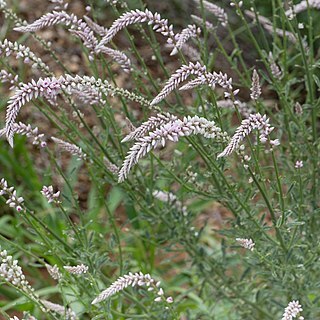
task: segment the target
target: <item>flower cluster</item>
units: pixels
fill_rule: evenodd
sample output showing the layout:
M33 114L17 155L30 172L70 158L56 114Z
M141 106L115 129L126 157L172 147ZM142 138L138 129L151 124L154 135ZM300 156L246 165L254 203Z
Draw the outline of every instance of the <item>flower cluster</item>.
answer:
M170 192L166 192L158 190L156 190L153 192L153 196L157 199L165 203L168 203L169 205L174 207L177 211L182 213L185 216L187 216L187 207L182 204L181 201L177 200L177 198L174 194Z
M175 42L174 47L170 55L174 55L178 53L178 51L182 49L183 45L191 38L193 38L197 37L200 33L201 32L200 28L199 28L194 25L188 25L188 27L182 30L181 33L176 34L175 37ZM173 42L172 39L169 39L168 42L170 44Z
M113 22L112 26L108 29L107 33L101 40L96 50L100 50L102 46L110 42L117 33L121 30L133 24L140 23L148 22L148 24L153 25L153 30L160 33L166 37L171 38L174 42L174 37L173 26L168 24L168 19L162 19L159 13L153 13L149 10L142 11L137 9L138 10L133 10L125 13L118 18L118 19Z
M83 90L87 88L98 91L105 95L109 93L115 95L119 95L128 99L139 103L150 108L150 102L140 96L139 96L124 89L114 87L105 80L97 79L94 77L82 76L84 77L76 76L74 77L67 74L58 78L54 77L48 78L40 78L37 82L33 80L28 83L21 83L18 89L16 89L12 97L9 99L6 111L6 126L5 130L7 138L11 146L13 146L14 124L21 108L21 107L34 98L43 97L50 99L55 99L62 89L72 94L75 90Z
M303 309L298 300L296 301L289 302L288 306L285 309L285 311L283 315L282 320L292 320L292 319L297 317L303 310ZM304 320L304 318L303 316L299 316L298 320Z
M4 55L7 57L12 55L15 54L16 58L22 58L24 61L24 63L33 63L33 67L36 67L49 73L49 69L47 65L30 50L30 48L16 42L12 42L6 39L5 40L0 42L0 55Z
M82 19L78 19L76 15L68 13L64 11L54 11L44 15L40 18L29 25L17 27L13 30L21 32L34 32L41 29L45 27L51 26L62 23L70 27L69 31L76 36L83 42L84 46L88 48L90 52L89 59L92 60L94 54L98 54L100 52L104 53L112 57L115 61L121 65L124 71L128 72L131 68L131 63L128 57L123 53L117 50L111 49L101 45L97 51L98 41L94 34L94 30L84 21Z
M45 264L45 266L50 276L55 280L60 280L62 276L57 265L52 266L48 264Z
M273 23L267 18L263 16L259 15L255 16L257 15L253 12L249 10L244 10L245 14L249 17L255 21L256 21L257 17L259 22L264 29L271 34L272 34L276 33L279 37L283 37L285 35L292 43L296 43L297 41L295 34L289 31L281 29L282 28L274 28Z
M28 138L34 139L33 140L32 144L34 145L38 145L42 148L46 147L47 144L44 137L44 134L39 134L38 131L38 127L32 128L33 127L29 124L27 125L21 122L17 123L14 123L13 129L15 134L25 135Z
M87 158L87 155L83 152L81 148L75 145L62 140L55 137L51 137L52 140L57 144L60 149L69 153L73 155L78 157L79 160L83 160L84 162Z
M282 77L282 72L280 68L276 63L274 58L272 52L269 52L269 60L271 72L273 76L277 79L281 79Z
M232 90L232 79L227 77L229 76L221 72L219 73L214 72L212 73L206 71L206 67L200 64L199 62L195 63L190 62L188 65L184 65L174 72L171 76L164 87L159 94L155 97L151 103L151 105L155 105L162 100L171 92L178 87L181 82L185 81L188 77L192 75L197 76L197 78L191 81L191 89L198 85L205 83L214 88L216 84L220 85L223 89ZM185 89L186 87L182 88Z
M13 75L13 74L8 72L5 70L0 70L0 81L3 83L9 82L10 84L9 90L13 90L17 87L18 83L18 75Z
M68 272L72 274L85 274L88 270L88 266L87 266L83 264L75 266L64 266L64 269Z
M221 128L217 127L214 121L210 121L205 118L196 116L193 117L189 116L183 118L183 120L178 119L176 120L167 122L145 136L137 139L134 145L130 149L125 159L119 172L118 181L121 182L125 180L132 167L138 162L140 158L159 146L165 146L167 140L177 142L181 136L199 135L199 134L209 139L217 139L217 141L226 141L226 133L221 132Z
M120 291L121 291L130 286L132 287L139 286L144 286L148 287L148 291L157 290L158 297L153 300L157 302L164 300L168 303L172 303L173 301L172 297L164 298L164 292L162 288L160 288L160 281L156 282L149 274L144 274L141 272L132 274L134 273L130 273L119 278L109 287L105 290L100 293L92 302L92 304L96 304L100 302L105 300Z
M6 282L10 283L15 287L27 294L31 299L38 301L38 296L34 293L34 289L30 285L22 271L21 267L18 265L18 261L14 260L12 256L8 255L6 250L2 250L0 253L0 278L3 278Z
M70 308L65 308L64 306L57 304L51 302L46 300L41 300L41 302L47 310L52 311L62 316L64 316L64 319L69 320L76 320L77 318L77 317L74 311Z
M110 161L107 157L103 157L103 162L108 170L112 173L116 175L117 175L119 171L119 167Z
M249 250L253 251L254 249L255 244L252 239L238 238L236 238L236 241L243 247Z
M259 76L256 70L254 68L252 79L252 84L250 89L251 93L250 96L252 100L256 100L260 97L261 93L260 81Z
M42 191L41 189L41 194L48 199L48 203L56 202L54 203L59 203L60 201L59 202L60 191L54 192L53 187L53 186L49 185L51 186L43 186Z
M247 136L255 129L259 130L260 134L259 138L262 143L265 143L268 139L268 135L272 132L274 128L270 126L269 122L269 118L266 117L266 115L263 116L258 113L256 114L251 114L248 118L243 120L238 128L237 128L235 133L230 142L224 150L223 152L218 155L218 158L228 156L234 151L239 148L241 141ZM275 144L278 144L278 141L274 141Z
M216 17L223 27L226 27L228 24L228 17L224 9L208 1L204 0L202 1L204 9L208 12L212 14ZM198 5L199 7L200 5L200 0L194 0Z
M295 164L295 168L298 169L304 168L303 167L303 161L301 160L299 161L298 159Z
M146 133L151 131L153 129L171 121L173 121L177 120L177 117L171 114L167 113L165 114L158 114L155 116L151 116L146 122L142 123L139 127L135 129L126 136L121 142L125 142L133 140L137 140L138 138L143 137Z
M8 195L8 199L6 202L10 207L14 208L19 212L23 210L22 205L24 201L23 197L18 197L14 188L15 187L8 187L8 184L6 180L2 178L0 182L0 195Z
M309 1L304 0L296 4L284 13L291 19L295 16L295 14L302 12L308 9L308 7L311 8L320 9L320 1L318 0L307 0Z

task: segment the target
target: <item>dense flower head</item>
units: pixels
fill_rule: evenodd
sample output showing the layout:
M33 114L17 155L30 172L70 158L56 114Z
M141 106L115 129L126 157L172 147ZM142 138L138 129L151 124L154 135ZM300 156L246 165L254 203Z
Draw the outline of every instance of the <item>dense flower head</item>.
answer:
M51 186L43 186L43 187L41 191L42 195L46 197L48 201L48 203L54 202L59 203L60 201L59 202L60 191L55 192L54 193L53 186L49 185Z
M17 193L14 187L8 187L8 183L7 182L3 177L0 182L0 195L7 195L8 198L6 202L9 206L9 207L14 208L19 212L23 210L22 205L23 207L24 198L22 197L17 196Z
M137 139L134 145L130 149L125 159L119 172L119 176L118 181L121 182L125 180L132 167L144 156L152 150L160 146L164 147L167 141L177 142L180 137L194 135L201 135L209 139L215 139L218 141L225 141L226 137L226 133L222 132L221 128L217 127L214 121L210 121L205 118L196 116L193 117L189 116L184 118L181 120L179 119L167 122L145 136Z
M292 320L292 319L297 317L303 310L298 300L294 301L294 300L290 302L289 302L288 306L285 309L285 311L283 315L282 320ZM300 315L299 320L303 320L304 318L301 316Z

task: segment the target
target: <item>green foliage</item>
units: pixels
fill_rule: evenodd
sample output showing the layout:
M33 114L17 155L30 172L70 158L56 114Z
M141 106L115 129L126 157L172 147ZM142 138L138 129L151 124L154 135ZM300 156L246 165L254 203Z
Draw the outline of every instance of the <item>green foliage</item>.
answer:
M242 7L238 1L226 9L230 22L224 28L200 0L199 5L189 6L183 1L173 1L171 11L159 13L180 31L192 22L192 18L180 19L179 12L195 13L215 26L211 29L201 22L202 34L188 41L199 54L199 61L208 71L225 72L233 79L233 90L240 89L238 96L231 95L231 108L218 106L225 99L223 90L204 85L185 92L176 90L153 109L146 101L152 101L175 71L190 61L190 56L183 48L173 57L165 47L165 39L145 23L126 27L108 46L126 53L132 59L132 72L126 75L110 57L102 54L91 57L89 51L78 38L66 37L64 50L55 41L49 46L41 33L25 33L19 40L33 49L45 61L50 61L50 72L22 63L14 64L11 56L0 55L1 66L26 83L41 77L73 73L68 58L76 50L79 61L79 75L87 74L107 81L113 89L103 92L98 102L91 105L77 100L78 96L62 91L55 104L45 97L34 99L23 108L31 111L19 115L24 121L38 127L47 136L47 146L41 149L31 145L30 139L15 134L13 150L5 140L0 141L0 175L25 199L21 211L10 209L6 204L8 192L1 197L0 232L1 250L5 250L16 259L39 298L35 299L9 280L1 278L0 297L1 314L5 320L25 312L39 319L67 319L65 312L43 311L43 300L48 300L73 310L80 319L280 319L289 301L298 300L304 309L301 313L306 319L320 319L319 260L319 234L320 220L319 197L319 54L318 50L319 12L311 8L288 20L281 1L245 1ZM255 131L244 139L245 149L227 157L217 158L227 144L195 135L181 137L178 141L149 153L132 168L124 182L118 184L118 177L110 168L109 162L120 167L134 142L121 142L128 132L127 118L137 127L159 112L168 112L180 118L197 115L213 122L232 137L244 117L237 99L251 112L266 115L275 129L270 135L269 144L265 145ZM156 302L157 291L148 291L144 285L124 289L99 304L91 304L95 298L121 276L138 271L160 281L165 294L161 302ZM123 13L132 9L146 9L143 2L119 0L118 4L102 1L87 1L91 5L90 18L107 28ZM65 154L49 139L52 135L82 148L87 157L86 162ZM9 6L2 7L5 17L0 36L9 39L18 20ZM253 69L259 73L262 95L256 100L249 99ZM40 192L44 185L60 191L59 201L49 202ZM88 272L80 275L67 273L63 266L88 265ZM255 22L245 12L252 7L256 16L271 17L268 31L261 19ZM3 83L0 108L5 112L9 97L9 85ZM48 274L45 264L59 267L60 280L54 280ZM254 240L254 250L242 248L237 238ZM159 4L151 0L146 3L154 12ZM281 77L274 74L272 62L281 69ZM280 139L280 146L270 146L270 140ZM68 32L65 26L59 25L52 30ZM284 29L294 35L294 41L286 34ZM300 169L297 161L304 161ZM159 191L168 198L160 198ZM173 303L165 299L173 296Z

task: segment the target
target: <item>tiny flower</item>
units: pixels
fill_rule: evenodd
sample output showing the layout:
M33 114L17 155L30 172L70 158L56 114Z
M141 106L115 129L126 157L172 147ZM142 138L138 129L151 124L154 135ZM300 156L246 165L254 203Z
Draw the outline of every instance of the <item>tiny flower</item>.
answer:
M255 244L252 239L236 238L236 241L239 242L240 245L245 248L249 250L253 251L254 249Z
M295 168L297 169L301 169L303 166L303 161L301 160L299 161L298 159L295 164Z
M59 199L58 201L60 195L60 191L58 191L54 193L53 188L53 186L49 185L51 186L43 186L42 190L41 191L42 195L46 197L48 201L48 203L54 202L56 203L60 203Z
M304 29L304 24L303 23L299 23L298 25L298 29Z
M167 303L171 303L169 304L173 303L173 298L171 296L166 299Z
M274 139L276 140L270 140L270 144L273 146L277 146L281 144L280 143L279 139Z
M160 297L158 297L153 300L156 302L160 302L162 298Z

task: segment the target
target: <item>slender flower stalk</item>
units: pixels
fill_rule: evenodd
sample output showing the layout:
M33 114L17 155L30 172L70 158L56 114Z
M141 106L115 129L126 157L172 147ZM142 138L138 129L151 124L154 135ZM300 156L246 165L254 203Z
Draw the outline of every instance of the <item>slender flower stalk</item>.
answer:
M55 137L51 137L52 140L58 145L60 149L69 153L73 155L78 157L79 161L80 160L86 161L87 157L87 155L83 152L81 148L75 145L62 140Z
M227 156L239 148L240 144L244 139L247 136L255 129L259 130L260 134L260 140L263 144L268 140L268 136L274 128L269 125L269 120L266 115L262 116L258 113L256 114L251 114L248 118L243 120L240 125L237 129L235 133L230 142L223 152L218 155L218 158Z
M144 274L141 272L132 274L130 271L130 273L119 278L109 287L105 290L100 293L92 302L92 304L96 304L103 301L107 299L111 296L121 291L130 286L132 287L139 286L144 286L148 287L148 291L157 290L158 297L153 300L157 302L164 300L168 303L172 303L173 301L172 297L166 298L164 296L164 292L162 288L160 288L160 281L156 282L149 274Z
M162 100L171 92L178 87L180 83L186 80L189 76L193 75L199 77L202 79L206 79L205 83L214 88L216 84L220 85L224 89L232 90L232 79L227 77L229 76L221 72L219 73L214 72L212 73L206 71L206 67L201 65L199 62L195 63L190 62L189 65L184 65L174 72L169 79L164 87L159 94L155 97L151 103L151 105L155 105ZM200 82L201 85L204 82Z
M72 274L76 274L78 275L87 273L88 269L88 266L87 266L83 264L79 265L73 266L64 266L64 269L68 272Z
M252 77L252 84L250 90L251 92L250 96L252 100L258 100L261 94L261 89L259 76L256 70L254 69Z
M298 300L294 301L291 301L285 309L285 311L283 314L282 320L291 320L296 317L298 316L300 317L297 319L301 320L305 320L303 316L299 316L301 312L303 311L303 309Z
M236 241L243 247L249 250L253 251L254 249L255 244L252 239L238 238L236 238Z
M185 136L201 134L206 138L213 139L217 139L217 141L225 141L226 137L225 133L221 132L221 128L217 127L214 121L210 121L205 118L195 116L193 117L189 116L182 119L174 120L162 125L158 128L151 132L146 136L139 138L130 149L125 159L119 172L118 182L123 182L127 177L131 169L139 160L153 149L154 149L161 145L164 147L167 140L177 142L181 136Z

